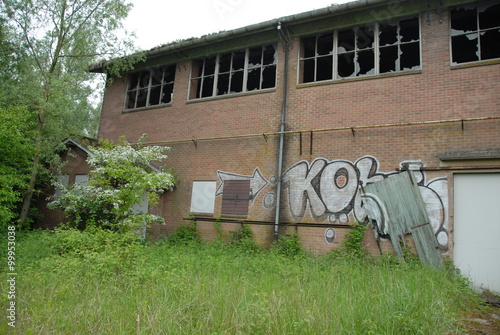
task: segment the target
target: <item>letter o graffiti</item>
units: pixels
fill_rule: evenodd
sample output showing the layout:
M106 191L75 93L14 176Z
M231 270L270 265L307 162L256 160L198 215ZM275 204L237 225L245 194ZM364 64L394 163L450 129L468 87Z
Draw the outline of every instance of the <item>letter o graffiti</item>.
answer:
M333 213L337 213L345 210L350 211L350 206L357 191L358 185L358 176L353 165L348 162L339 161L328 164L322 171L320 181L320 191L321 197L328 211Z

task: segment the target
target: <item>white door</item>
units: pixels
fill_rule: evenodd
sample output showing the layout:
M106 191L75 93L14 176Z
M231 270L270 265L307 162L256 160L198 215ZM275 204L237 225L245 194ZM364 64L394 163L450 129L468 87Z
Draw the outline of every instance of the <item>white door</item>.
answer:
M453 258L456 266L460 269L462 274L469 277L476 288L488 289L500 294L500 173L490 174L455 174L454 179L454 241Z

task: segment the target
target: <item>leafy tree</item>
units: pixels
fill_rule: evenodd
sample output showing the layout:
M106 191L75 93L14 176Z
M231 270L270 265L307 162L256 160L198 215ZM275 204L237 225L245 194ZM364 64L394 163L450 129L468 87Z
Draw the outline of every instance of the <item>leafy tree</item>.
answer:
M23 190L27 187L30 175L31 161L33 154L33 150L35 115L31 113L24 107L17 106L13 106L8 108L0 108L0 212L0 227L6 227L14 219L18 216L19 205L22 201Z
M94 90L91 80L96 78L88 70L90 65L110 56L116 57L131 51L131 43L117 37L117 31L122 28L122 20L128 15L131 5L122 0L3 0L0 4L0 20L4 28L0 31L0 42L14 52L0 52L0 65L13 73L8 83L0 84L0 89L6 87L10 95L0 94L0 107L22 103L30 110L35 111L36 117L30 177L24 193L23 204L20 211L20 221L26 221L37 181L43 168L42 163L54 156L54 149L65 137L82 135L87 136L95 135L98 122L98 108L92 104L89 98ZM127 66L133 63L128 61Z
M63 190L59 198L49 204L49 208L56 209L62 209L74 227L88 226L110 228L117 231L122 231L132 227L140 226L145 222L163 222L161 217L134 211L134 207L142 202L146 195L150 205L156 204L160 195L166 190L171 190L175 184L175 176L170 172L155 168L150 162L160 161L168 157L164 153L168 148L157 146L133 147L123 139L121 145L115 146L107 142L103 142L100 147L91 148L92 155L87 160L91 170L88 185L75 184L67 188L60 184L55 185Z

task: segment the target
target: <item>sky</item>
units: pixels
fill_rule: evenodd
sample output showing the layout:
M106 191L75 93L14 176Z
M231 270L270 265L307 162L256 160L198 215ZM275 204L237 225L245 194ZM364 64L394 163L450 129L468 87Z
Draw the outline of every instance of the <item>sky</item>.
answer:
M134 6L124 24L127 31L135 32L136 36L135 45L140 50L146 50L178 40L193 37L197 37L226 30L230 30L286 16L326 7L333 4L339 4L349 2L353 0L174 0L129 0Z

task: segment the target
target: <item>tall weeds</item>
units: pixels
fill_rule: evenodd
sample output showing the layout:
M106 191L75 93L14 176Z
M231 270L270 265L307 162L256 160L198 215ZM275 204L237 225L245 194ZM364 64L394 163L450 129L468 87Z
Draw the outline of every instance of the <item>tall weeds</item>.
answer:
M459 310L475 303L467 285L451 271L438 271L416 264L397 264L386 259L368 260L348 257L341 260L330 255L321 257L291 257L284 253L255 250L251 252L241 252L242 245L234 242L234 248L219 244L173 243L141 244L122 236L100 232L59 231L54 233L32 232L19 236L18 295L18 329L27 334L445 334L456 331L456 318ZM239 237L243 240L248 238L248 231L243 231ZM7 329L5 324L0 326L0 332ZM6 284L2 281L2 290Z

